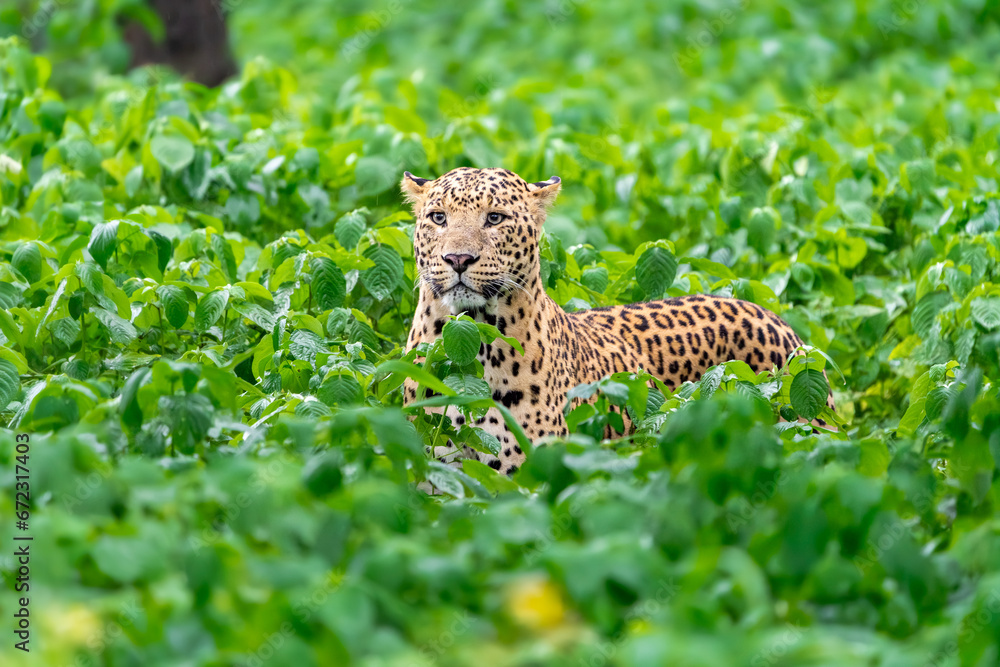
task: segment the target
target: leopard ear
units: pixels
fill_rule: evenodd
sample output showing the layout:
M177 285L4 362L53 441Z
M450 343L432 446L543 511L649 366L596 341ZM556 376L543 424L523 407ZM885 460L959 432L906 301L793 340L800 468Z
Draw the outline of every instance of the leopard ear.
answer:
M557 176L553 176L547 180L529 184L529 190L532 194L543 210L548 208L555 200L561 188L561 179Z
M407 200L411 203L416 203L425 193L427 189L427 184L431 182L431 179L427 179L415 177L409 172L405 170L401 185L402 191Z

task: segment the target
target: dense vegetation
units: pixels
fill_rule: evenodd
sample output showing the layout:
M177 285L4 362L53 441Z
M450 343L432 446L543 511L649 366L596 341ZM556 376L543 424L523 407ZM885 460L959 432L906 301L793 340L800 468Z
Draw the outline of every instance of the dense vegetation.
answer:
M32 654L15 653L6 633L0 660L17 665L602 665L995 665L1000 659L1000 197L1000 39L995 8L978 0L958 2L487 2L451 7L415 0L383 3L244 0L224 3L244 66L239 80L208 90L157 68L121 73L127 61L116 18L122 12L156 24L136 0L28 4L0 9L0 34L19 35L0 41L0 419L0 506L5 610L12 608L15 433L31 433ZM447 438L489 451L492 439L402 403L399 386L408 375L470 413L492 405L469 346L496 333L456 323L420 364L402 350L415 299L410 217L397 192L403 169L429 178L461 165L508 167L533 181L559 174L565 183L541 251L548 293L568 310L698 292L734 294L780 313L816 350L778 375L731 362L675 393L649 390L642 376L622 375L577 391L596 401L571 413L572 435L536 445L513 480L468 460L460 471L427 460L423 446ZM835 393L841 431L815 434L793 420L819 411L815 370L825 368ZM639 426L625 438L600 440L614 404L627 406Z

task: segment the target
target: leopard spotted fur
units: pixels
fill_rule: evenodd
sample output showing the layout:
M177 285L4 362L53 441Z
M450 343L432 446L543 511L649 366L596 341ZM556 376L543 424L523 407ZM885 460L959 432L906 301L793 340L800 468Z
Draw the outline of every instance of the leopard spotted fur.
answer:
M720 296L696 295L566 313L547 294L540 279L539 240L546 212L560 190L559 178L530 184L508 170L459 168L431 181L405 174L401 186L415 213L414 247L420 281L418 303L406 348L438 338L449 316L463 312L491 324L524 346L523 356L501 339L482 345L478 357L495 400L508 407L531 439L567 432L563 411L568 390L580 383L593 382L612 373L644 369L672 388L699 379L707 368L728 360L741 359L756 371L778 367L803 343L799 336L775 314L750 302ZM496 436L502 445L499 458L466 449L463 453L508 474L516 471L526 458L496 409L492 409L476 424ZM405 400L416 400L416 385L407 380ZM447 408L447 414L460 425L465 422L457 408Z

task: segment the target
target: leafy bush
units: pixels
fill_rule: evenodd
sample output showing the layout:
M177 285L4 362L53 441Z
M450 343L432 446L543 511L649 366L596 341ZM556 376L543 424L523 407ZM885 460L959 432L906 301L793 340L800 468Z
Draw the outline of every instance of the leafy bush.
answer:
M139 3L79 3L32 27L37 56L17 37L0 41L0 420L0 512L14 514L15 433L31 432L33 652L0 651L13 664L515 664L986 665L1000 657L997 458L1000 454L1000 200L997 196L999 32L986 4L620 3L484 4L462 9L419 3L341 4L247 1L231 4L235 41L247 57L240 79L210 91L153 68L124 73L115 15ZM455 469L428 458L424 447L452 441L493 452L500 444L483 432L425 409L454 404L471 417L494 405L472 351L501 332L459 317L420 356L403 349L416 300L411 220L396 192L403 169L431 177L461 165L504 166L533 179L559 174L566 185L542 244L542 276L550 296L569 310L700 292L739 296L781 314L813 348L778 373L727 362L674 392L642 375L622 373L572 391L587 402L566 412L571 435L534 444L525 467L509 479L472 460ZM821 415L827 387L824 369L836 394L838 433L814 433L795 418ZM32 5L30 16L4 9L0 21L14 32L45 9ZM403 409L400 388L406 376L420 383L423 399ZM603 440L606 426L620 426L624 408L637 427L623 438Z

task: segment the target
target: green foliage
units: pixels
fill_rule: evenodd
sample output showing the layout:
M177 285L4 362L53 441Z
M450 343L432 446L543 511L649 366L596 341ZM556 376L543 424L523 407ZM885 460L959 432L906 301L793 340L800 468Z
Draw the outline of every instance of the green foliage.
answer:
M1000 226L996 9L984 3L548 3L486 3L473 8L424 3L224 2L245 65L239 79L210 91L150 67L126 73L121 14L163 30L142 1L28 4L0 9L0 33L27 37L0 41L0 389L0 512L13 516L16 432L31 432L34 620L38 649L26 659L0 647L3 664L515 664L986 665L998 661L997 458L1000 453ZM565 186L541 238L541 274L547 292L567 311L694 293L738 296L782 315L809 345L777 367L756 372L733 360L672 391L638 369L574 388L564 409L571 434L533 444L483 380L476 351L502 334L463 315L444 323L441 339L404 352L417 295L411 220L397 192L403 170L430 177L462 165L505 166L534 181L558 173ZM450 443L496 454L502 444L475 425L495 406L529 459L512 479L474 460L443 466L424 451ZM418 401L402 407L404 380L417 384ZM798 418L822 418L838 430L816 430ZM832 385L838 414L825 406Z

